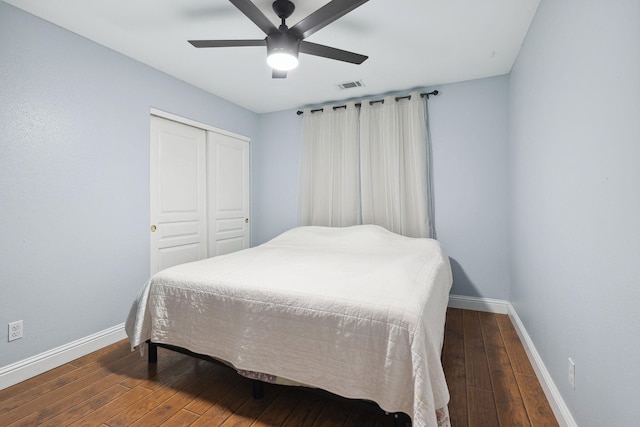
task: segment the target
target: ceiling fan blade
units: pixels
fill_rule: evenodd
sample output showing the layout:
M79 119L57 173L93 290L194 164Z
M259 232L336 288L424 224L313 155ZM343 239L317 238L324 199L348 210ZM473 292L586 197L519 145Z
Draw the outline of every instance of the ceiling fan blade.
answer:
M316 56L357 64L363 63L369 57L364 55L359 54L339 49L327 46L304 41L301 41L299 52Z
M328 3L305 18L292 27L290 31L297 35L302 39L306 38L317 31L358 7L367 2L369 0L333 0Z
M235 47L258 46L266 46L266 40L262 39L253 39L249 40L189 40L188 42L197 48L227 47Z
M277 27L259 10L257 6L249 0L229 0L235 6L266 34L268 35L276 31L277 31Z
M287 71L284 71L273 69L272 76L272 78L277 79L282 79L287 77Z

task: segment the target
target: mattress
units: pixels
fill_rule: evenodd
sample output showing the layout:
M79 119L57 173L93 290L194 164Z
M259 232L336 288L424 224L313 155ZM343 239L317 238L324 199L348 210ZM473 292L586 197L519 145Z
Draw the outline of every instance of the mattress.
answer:
M399 236L373 224L341 228L317 227L297 227L260 246L163 270L149 280L134 303L126 323L126 330L133 348L143 345L146 340L177 346L226 361L239 370L258 372L321 388L344 397L371 400L387 412L404 412L410 416L414 426L440 426L436 413L446 411L449 395L440 359L444 336L444 323L452 276L448 258L437 240Z

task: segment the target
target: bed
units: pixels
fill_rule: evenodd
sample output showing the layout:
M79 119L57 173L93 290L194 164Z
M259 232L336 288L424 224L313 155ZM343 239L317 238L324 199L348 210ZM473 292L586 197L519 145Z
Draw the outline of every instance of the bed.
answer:
M133 348L143 348L146 341L174 346L222 360L242 372L251 372L323 389L344 397L374 401L386 412L407 414L415 427L449 426L447 406L449 396L440 359L444 336L444 323L452 276L448 258L438 240L402 237L373 224L341 228L311 226L294 228L259 246L230 254L172 267L157 273L145 285L132 307L125 328Z

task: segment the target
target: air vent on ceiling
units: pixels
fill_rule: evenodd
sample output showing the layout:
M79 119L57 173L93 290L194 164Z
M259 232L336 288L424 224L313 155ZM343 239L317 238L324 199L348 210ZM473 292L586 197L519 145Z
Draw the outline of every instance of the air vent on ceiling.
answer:
M346 82L338 84L339 89L343 90L348 89L356 88L365 86L361 79L357 81L347 82Z

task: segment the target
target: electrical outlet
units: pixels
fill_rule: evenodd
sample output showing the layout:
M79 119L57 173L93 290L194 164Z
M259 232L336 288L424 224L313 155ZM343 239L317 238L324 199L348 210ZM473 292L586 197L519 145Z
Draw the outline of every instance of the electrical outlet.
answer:
M11 341L19 339L23 337L23 322L24 321L21 320L14 322L8 324L8 341Z
M571 388L575 390L575 364L571 358L568 358L568 380L571 387Z

